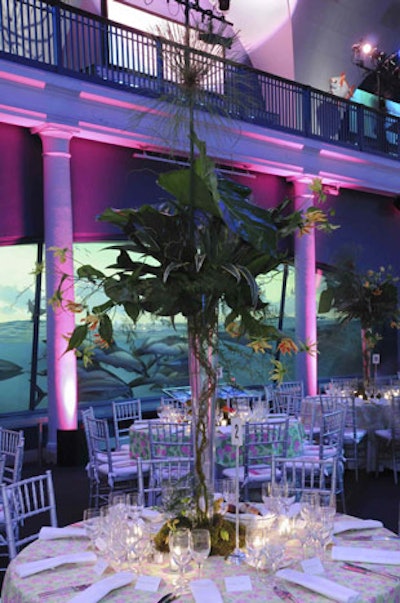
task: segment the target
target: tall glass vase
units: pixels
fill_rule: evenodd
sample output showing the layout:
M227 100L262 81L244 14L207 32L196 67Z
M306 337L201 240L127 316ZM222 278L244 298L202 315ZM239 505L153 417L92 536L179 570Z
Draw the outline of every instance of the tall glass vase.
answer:
M196 328L196 319L188 320L189 360L189 376L191 391L192 417L192 425L194 437L195 459L195 504L196 516L198 523L206 523L212 516L213 502L215 463L215 411L217 384L217 361L215 355L215 331L214 324L204 331Z

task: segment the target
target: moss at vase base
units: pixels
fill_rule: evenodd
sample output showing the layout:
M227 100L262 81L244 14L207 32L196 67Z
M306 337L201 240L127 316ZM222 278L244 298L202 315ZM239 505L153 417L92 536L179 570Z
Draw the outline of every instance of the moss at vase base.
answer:
M155 536L154 540L155 548L161 552L169 552L168 540L169 532L175 529L186 527L190 529L195 528L204 528L209 529L211 536L211 555L228 556L234 551L236 544L236 531L234 523L225 519L222 515L215 514L211 520L200 524L192 521L187 516L179 516L166 522ZM245 540L245 528L239 525L239 543L240 547L244 546Z

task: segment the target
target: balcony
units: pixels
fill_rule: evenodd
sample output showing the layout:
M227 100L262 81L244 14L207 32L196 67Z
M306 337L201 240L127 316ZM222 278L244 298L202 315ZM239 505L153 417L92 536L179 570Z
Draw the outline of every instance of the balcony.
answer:
M183 93L178 65L187 60L204 74L195 99L196 109L295 136L299 136L347 149L360 151L396 160L400 160L399 137L399 118L392 115L385 115L370 108L270 74L202 52L187 48L171 41L130 28L57 2L35 0L3 0L0 9L1 26L0 35L0 59L121 90L129 91L141 96L182 104L187 103L187 96Z

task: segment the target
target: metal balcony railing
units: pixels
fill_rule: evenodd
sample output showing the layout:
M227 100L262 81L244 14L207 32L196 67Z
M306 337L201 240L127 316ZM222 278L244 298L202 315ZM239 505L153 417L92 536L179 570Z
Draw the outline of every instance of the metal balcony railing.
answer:
M177 43L127 27L55 1L27 0L2 0L0 7L0 57L70 76L178 103L188 103L188 97L182 85L182 69L189 64L200 74L200 85L194 99L196 108L266 127L396 159L400 159L399 136L399 118L381 113L370 108L276 76L193 49L188 49Z

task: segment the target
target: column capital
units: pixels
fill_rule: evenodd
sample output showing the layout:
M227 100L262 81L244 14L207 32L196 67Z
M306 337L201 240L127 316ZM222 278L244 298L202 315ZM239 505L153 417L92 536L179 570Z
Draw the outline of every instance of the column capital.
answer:
M43 152L45 154L60 154L69 156L69 146L70 140L80 132L80 130L71 126L67 126L50 123L46 123L46 124L35 127L31 129L32 134L38 134L42 140Z

